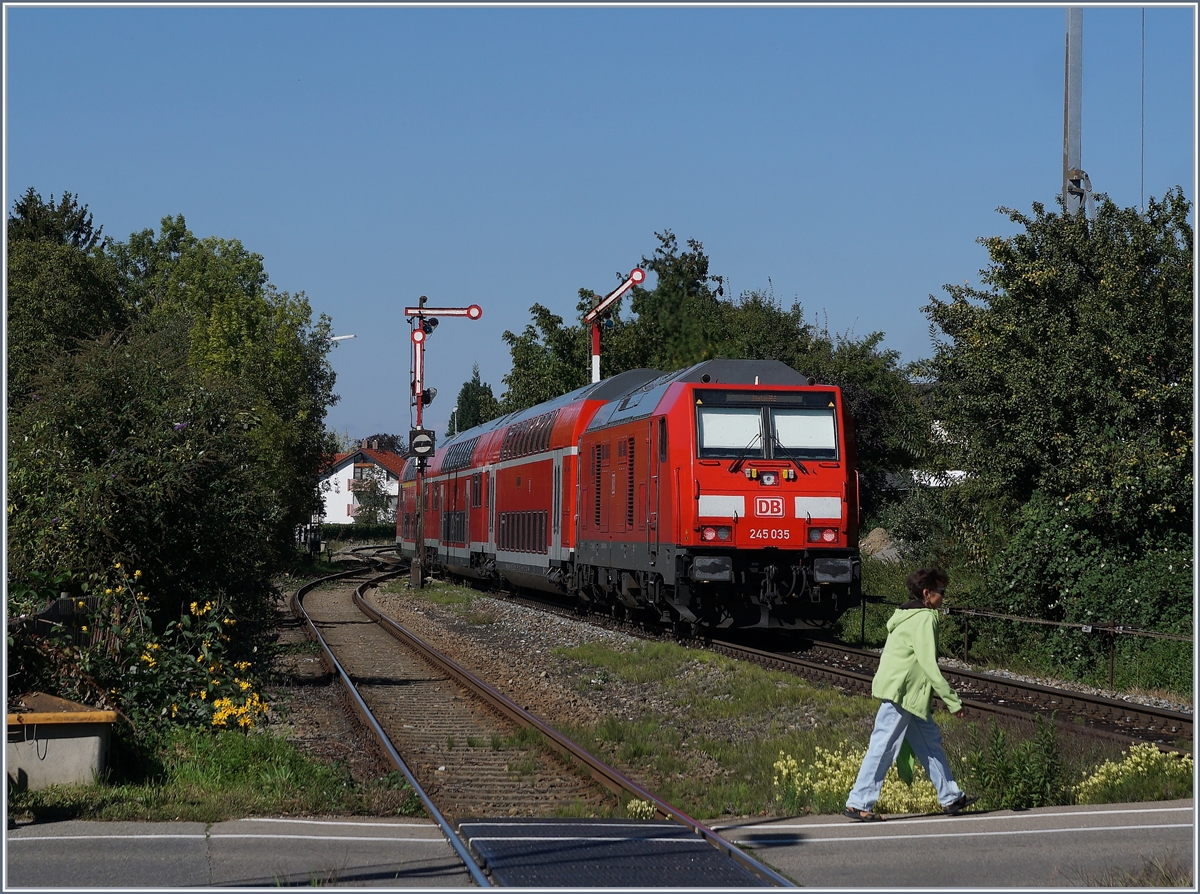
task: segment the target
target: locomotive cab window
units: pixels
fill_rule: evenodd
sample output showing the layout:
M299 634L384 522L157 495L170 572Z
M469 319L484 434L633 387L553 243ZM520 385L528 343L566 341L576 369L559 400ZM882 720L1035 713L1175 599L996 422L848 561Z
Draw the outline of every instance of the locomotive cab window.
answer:
M836 422L833 408L770 408L770 413L773 438L772 444L774 456L780 458L837 460Z
M697 406L697 426L699 455L703 458L742 457L763 457L762 421L760 407L719 407Z
M808 460L837 460L839 456L836 413L836 394L832 392L740 392L709 389L695 391L696 407L697 450L700 458Z

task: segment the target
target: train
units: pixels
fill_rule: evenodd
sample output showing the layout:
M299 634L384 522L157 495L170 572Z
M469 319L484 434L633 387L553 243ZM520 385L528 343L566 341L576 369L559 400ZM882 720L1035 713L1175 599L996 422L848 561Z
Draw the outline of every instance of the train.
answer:
M457 433L434 452L422 473L425 567L481 584L544 592L575 601L580 609L664 623L693 634L728 628L802 629L828 627L847 609L861 603L861 562L858 549L859 490L853 421L838 387L820 384L779 361L716 359L673 372L637 368L585 386L557 398ZM402 555L416 556L417 458L407 461L401 476L396 541Z

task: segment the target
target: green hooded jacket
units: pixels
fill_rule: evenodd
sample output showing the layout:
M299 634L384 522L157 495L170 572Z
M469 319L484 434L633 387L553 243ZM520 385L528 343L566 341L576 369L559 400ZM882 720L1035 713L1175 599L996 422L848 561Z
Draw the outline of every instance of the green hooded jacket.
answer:
M872 686L872 695L882 700L892 701L907 711L924 719L930 718L933 695L937 693L952 714L962 708L961 700L943 676L937 662L939 619L937 610L924 608L899 608L886 624L889 633Z

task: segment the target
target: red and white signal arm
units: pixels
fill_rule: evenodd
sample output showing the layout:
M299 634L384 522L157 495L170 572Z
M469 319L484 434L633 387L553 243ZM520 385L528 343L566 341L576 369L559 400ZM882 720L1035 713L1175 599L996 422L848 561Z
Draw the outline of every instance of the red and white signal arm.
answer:
M408 317L441 317L445 316L454 317L466 317L472 320L477 320L481 318L483 312L481 306L474 304L465 307L406 307L403 314Z

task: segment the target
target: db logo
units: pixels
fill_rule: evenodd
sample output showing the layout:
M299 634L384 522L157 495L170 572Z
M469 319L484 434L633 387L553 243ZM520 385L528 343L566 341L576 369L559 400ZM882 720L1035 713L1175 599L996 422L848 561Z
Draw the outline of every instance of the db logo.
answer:
M764 517L781 518L785 515L783 498L779 497L755 497L755 514L759 517Z

